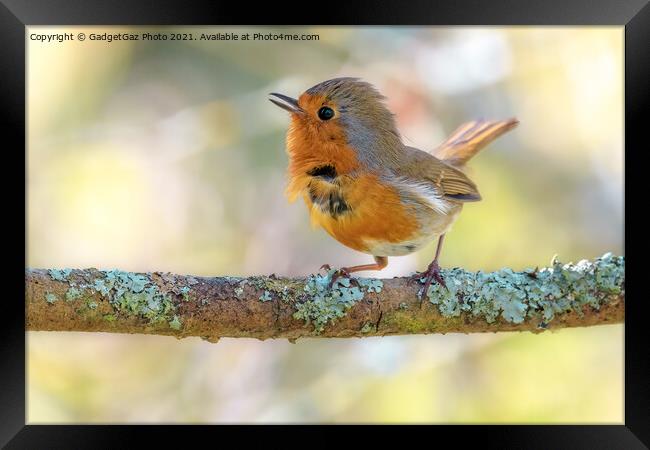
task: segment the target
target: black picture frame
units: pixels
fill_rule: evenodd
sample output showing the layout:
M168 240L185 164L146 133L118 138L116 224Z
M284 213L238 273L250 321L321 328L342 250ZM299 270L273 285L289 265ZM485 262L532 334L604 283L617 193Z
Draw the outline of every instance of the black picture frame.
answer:
M201 442L212 428L201 426L166 427L110 426L55 426L25 425L25 308L20 299L25 291L18 271L25 267L25 248L15 236L25 236L26 216L13 213L25 209L26 196L14 195L16 182L25 188L25 154L18 149L26 150L25 61L25 27L32 25L300 25L617 25L625 28L625 193L647 192L632 188L632 180L641 178L642 163L628 163L643 154L648 141L645 122L650 78L650 7L647 0L518 0L393 1L321 2L311 7L305 2L291 6L270 2L247 4L242 2L146 0L117 1L91 0L0 0L0 95L4 119L2 148L5 161L3 181L9 181L3 200L6 227L15 226L17 231L5 231L5 243L16 243L13 253L3 255L10 268L4 278L5 298L2 307L2 385L0 401L0 444L12 448L104 448L139 447L158 437L172 443L173 434L192 436L191 440L181 439L186 443ZM648 327L641 290L632 283L625 322L625 425L507 426L438 427L424 431L431 445L449 438L454 445L470 437L480 439L482 447L511 448L649 448L650 405L648 401L650 378L646 345ZM301 441L323 431L308 427L293 427L291 440ZM367 442L383 436L385 427L375 427L362 435ZM633 271L638 258L629 253L637 248L625 245L627 267ZM627 243L635 222L625 219ZM276 433L280 427L256 427L256 431ZM631 202L634 208L642 208L643 203ZM411 434L414 427L399 427ZM626 215L635 213L635 209L625 209ZM224 427L217 431L223 437ZM630 292L629 280L625 291Z

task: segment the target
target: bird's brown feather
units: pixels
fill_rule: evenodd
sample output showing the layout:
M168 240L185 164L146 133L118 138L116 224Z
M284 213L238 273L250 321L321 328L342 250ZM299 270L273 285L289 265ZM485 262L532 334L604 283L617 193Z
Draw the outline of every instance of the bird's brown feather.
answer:
M482 120L467 122L459 127L439 146L432 152L434 156L444 161L448 164L457 167L462 167L470 159L491 142L508 131L514 128L519 123L517 119L511 118L511 119L495 121Z
M398 167L394 169L395 174L400 177L418 182L426 182L431 183L442 196L455 200L463 202L480 200L481 198L476 185L460 170L447 164L434 156L421 150L411 147L404 147L403 159Z

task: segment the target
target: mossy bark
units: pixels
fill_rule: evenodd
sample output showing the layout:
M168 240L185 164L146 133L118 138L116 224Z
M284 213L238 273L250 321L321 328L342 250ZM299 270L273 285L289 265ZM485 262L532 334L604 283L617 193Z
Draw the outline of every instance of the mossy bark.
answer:
M624 258L608 255L595 261L563 266L556 262L551 269L516 272L507 269L490 273L473 273L455 269L442 272L449 290L434 286L422 302L418 296L423 284L406 278L342 280L329 287L329 276L313 276L303 279L268 277L237 278L231 277L210 278L159 273L136 274L123 271L27 269L25 273L27 331L77 331L157 334L179 337L198 336L214 342L222 337L285 338L293 340L303 337L360 337L408 334L522 331L540 332L549 329L619 323L624 320Z

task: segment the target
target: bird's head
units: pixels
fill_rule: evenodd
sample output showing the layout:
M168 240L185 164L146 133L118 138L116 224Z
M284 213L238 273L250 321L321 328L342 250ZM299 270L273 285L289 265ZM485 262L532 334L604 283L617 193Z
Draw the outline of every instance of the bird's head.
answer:
M396 150L401 143L395 124L393 115L384 104L384 98L372 85L357 78L346 77L327 80L312 87L301 94L297 100L282 94L272 93L269 100L278 106L290 112L292 121L289 133L290 139L293 134L299 135L304 144L316 148L326 145L344 145L354 150L360 160L377 161L382 155Z

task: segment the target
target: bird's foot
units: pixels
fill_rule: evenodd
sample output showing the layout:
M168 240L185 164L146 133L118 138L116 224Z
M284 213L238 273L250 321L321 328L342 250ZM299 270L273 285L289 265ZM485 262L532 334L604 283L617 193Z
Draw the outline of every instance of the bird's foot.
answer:
M331 278L329 284L329 288L331 289L336 281L342 277L352 280L350 273L347 268L340 268L335 271L331 274ZM320 270L325 270L328 275L332 269L329 264L323 264L320 268Z
M429 266L425 272L417 273L412 276L411 279L420 280L424 277L425 278L423 290L420 293L420 300L422 301L427 295L429 288L434 280L446 289L448 289L444 280L441 275L440 271L441 269L437 261L434 260Z
M319 269L319 271L323 271L323 269L326 273L326 274L331 270L331 266L330 265L326 263L327 264L323 264Z
M351 281L355 280L351 277L351 276L350 272L345 268L340 268L333 273L329 284L329 288L331 289L336 281L337 281L341 278L346 278Z

